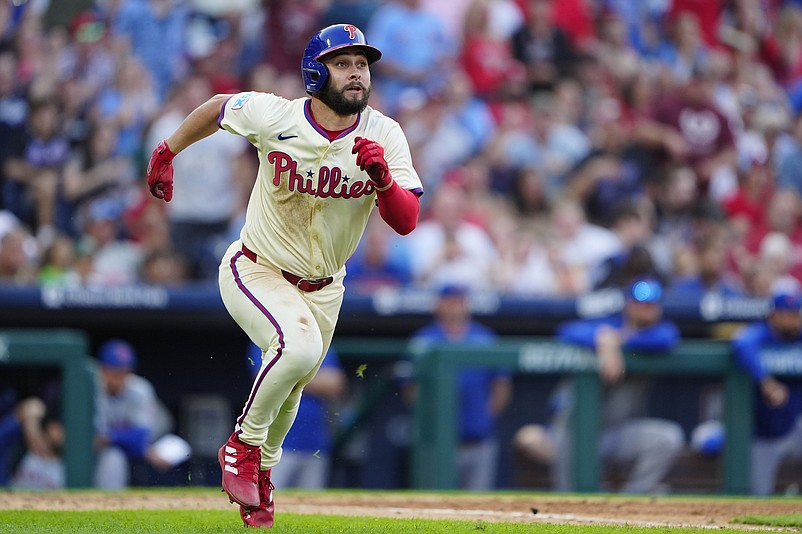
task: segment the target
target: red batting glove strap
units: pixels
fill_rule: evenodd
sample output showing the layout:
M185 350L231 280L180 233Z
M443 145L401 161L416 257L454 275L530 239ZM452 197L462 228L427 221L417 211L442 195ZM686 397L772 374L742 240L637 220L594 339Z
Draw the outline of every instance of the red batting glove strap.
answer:
M393 183L392 177L389 171L389 167L385 159L383 147L377 142L364 138L356 137L352 153L357 155L356 162L360 169L367 173L376 186L377 190L382 191L388 189Z
M157 147L156 150L160 156L162 158L168 162L172 162L176 155L172 151L167 144L166 140L162 140Z
M162 140L153 152L148 165L146 174L150 192L155 197L169 202L172 198L173 186L173 173L172 160L176 157L167 144L166 140Z

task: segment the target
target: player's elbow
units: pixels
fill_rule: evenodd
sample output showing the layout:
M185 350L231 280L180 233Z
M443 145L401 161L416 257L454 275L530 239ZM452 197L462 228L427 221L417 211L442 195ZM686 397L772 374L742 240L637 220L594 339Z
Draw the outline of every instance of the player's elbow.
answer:
M417 225L417 218L412 220L403 222L397 225L394 229L398 234L403 236L407 235L413 231Z

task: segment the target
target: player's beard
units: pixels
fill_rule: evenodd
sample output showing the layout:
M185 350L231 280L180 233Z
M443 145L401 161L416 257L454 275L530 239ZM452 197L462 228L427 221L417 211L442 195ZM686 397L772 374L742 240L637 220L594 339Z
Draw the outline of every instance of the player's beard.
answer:
M356 99L350 99L345 96L347 90L352 84L348 84L340 90L334 88L330 77L317 95L320 100L330 108L338 115L343 116L348 116L357 114L362 112L367 106L371 90L370 86L366 86L359 84L363 91L363 97Z

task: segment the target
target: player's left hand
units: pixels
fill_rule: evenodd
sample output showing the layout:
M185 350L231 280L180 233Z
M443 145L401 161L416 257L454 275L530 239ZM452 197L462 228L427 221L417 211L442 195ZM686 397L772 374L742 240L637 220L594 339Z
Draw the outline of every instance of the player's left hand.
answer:
M787 386L773 377L769 376L760 381L760 389L763 396L770 407L777 408L784 405L788 400L789 392Z
M162 140L152 154L146 172L149 188L152 195L167 202L171 201L173 190L173 176L174 172L172 164L175 155L170 149L165 140Z
M392 179L389 168L384 156L384 148L378 143L366 138L356 137L354 145L352 149L352 153L357 155L356 162L360 169L366 172L379 190L387 189L392 184Z

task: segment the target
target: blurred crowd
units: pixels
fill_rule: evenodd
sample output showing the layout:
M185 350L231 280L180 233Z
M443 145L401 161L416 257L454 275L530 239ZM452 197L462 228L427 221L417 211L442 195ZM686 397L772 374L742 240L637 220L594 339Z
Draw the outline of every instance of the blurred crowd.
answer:
M354 22L385 55L373 68L372 106L399 121L406 134L425 190L420 226L409 236L397 237L376 217L348 267L348 285L360 292L387 286L441 287L445 282L525 296L574 296L649 273L674 290L760 296L801 285L802 271L802 0L251 0L98 0L62 25L45 24L55 1L0 2L0 284L94 286L215 282L218 259L239 230L259 157L242 139L219 132L176 158L175 196L168 205L149 197L143 182L149 153L191 110L217 92L265 91L291 98L304 96L298 65L309 36L330 23Z

